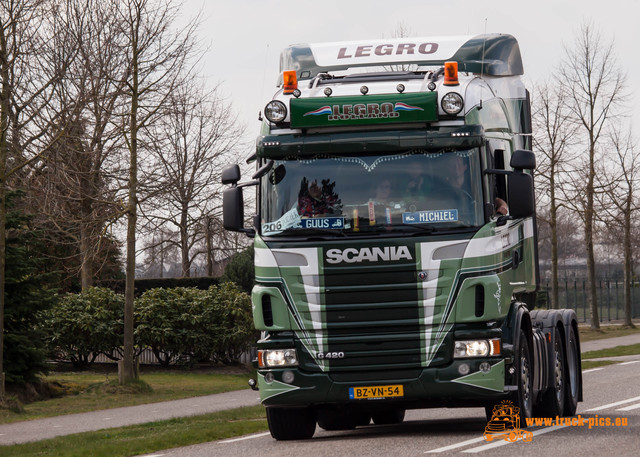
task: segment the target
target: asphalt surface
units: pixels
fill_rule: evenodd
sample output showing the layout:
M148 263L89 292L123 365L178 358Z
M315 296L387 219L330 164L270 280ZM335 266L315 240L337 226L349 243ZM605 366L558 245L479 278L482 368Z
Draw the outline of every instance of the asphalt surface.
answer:
M259 405L259 393L248 389L207 396L195 397L179 400L95 411L84 413L56 416L50 418L19 422L0 426L0 445L8 445L42 440L58 436L163 420L167 420L172 418L199 415L247 406ZM581 343L581 352L631 345L640 343L640 334L585 342Z

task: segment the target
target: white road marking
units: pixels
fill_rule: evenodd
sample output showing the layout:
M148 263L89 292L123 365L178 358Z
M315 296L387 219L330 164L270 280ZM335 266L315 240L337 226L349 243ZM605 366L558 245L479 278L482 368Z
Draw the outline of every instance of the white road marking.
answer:
M630 361L621 363L618 365L627 365L636 363L640 363L640 361L636 360L632 361Z
M601 410L610 408L628 403L634 402L640 400L640 397L635 397L630 399L619 401L614 403L608 404L598 407L589 409L584 412L595 411L599 411Z
M603 368L594 368L586 370L585 371L584 369L582 373L584 374L597 371L603 370Z
M436 453L445 452L461 447L478 442L484 441L483 437L479 438L476 438L454 444L448 446L427 451L424 452L425 454L430 453Z
M246 440L262 437L269 435L270 435L270 432L265 432L263 433L246 436L244 437L220 441L219 444L224 444L236 442Z
M482 452L491 449L513 443L506 441L499 441L463 451L461 452L468 453L477 453ZM567 425L561 425L555 426L545 428L532 432L533 436L537 436L567 427Z
M618 409L616 410L619 411L628 411L640 408L640 403L626 407Z

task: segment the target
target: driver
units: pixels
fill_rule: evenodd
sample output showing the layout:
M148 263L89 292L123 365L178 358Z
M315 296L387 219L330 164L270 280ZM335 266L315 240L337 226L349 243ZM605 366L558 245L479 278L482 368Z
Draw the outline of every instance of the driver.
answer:
M469 191L467 183L466 185L468 164L467 160L463 157L456 155L453 158L453 173L446 177L446 181L450 184L452 188L467 197L472 202L473 198ZM495 212L500 215L508 215L508 205L503 199L496 197L494 202L495 208Z

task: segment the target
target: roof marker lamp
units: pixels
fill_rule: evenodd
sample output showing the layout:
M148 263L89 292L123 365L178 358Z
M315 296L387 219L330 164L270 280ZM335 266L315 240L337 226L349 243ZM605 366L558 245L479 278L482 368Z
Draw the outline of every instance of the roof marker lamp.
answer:
M287 95L292 94L298 87L297 77L295 69L290 71L283 71L283 94Z
M444 67L444 85L449 86L454 86L459 85L458 74L458 63L454 61L448 61L450 62L445 62Z
M456 115L461 112L464 106L464 102L462 96L455 92L449 92L442 97L441 102L441 106L444 112L449 115Z
M287 110L286 106L282 101L276 100L272 100L266 105L264 109L264 113L267 119L271 122L276 124L284 121L287 116Z

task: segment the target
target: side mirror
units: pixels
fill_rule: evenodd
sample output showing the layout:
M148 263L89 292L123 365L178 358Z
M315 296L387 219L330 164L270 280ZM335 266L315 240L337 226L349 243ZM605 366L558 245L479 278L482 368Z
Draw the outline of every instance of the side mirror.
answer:
M223 191L223 227L227 230L244 232L244 215L243 192L241 187L231 187Z
M533 182L533 177L517 169L508 175L508 185L509 213L514 219L530 217L534 215L535 211L535 206Z
M223 169L221 178L222 184L226 185L230 184L235 186L240 179L241 175L239 166L237 164L228 166Z
M535 169L536 165L536 159L535 155L532 151L519 149L514 151L511 158L510 163L511 168L515 170L531 170Z

